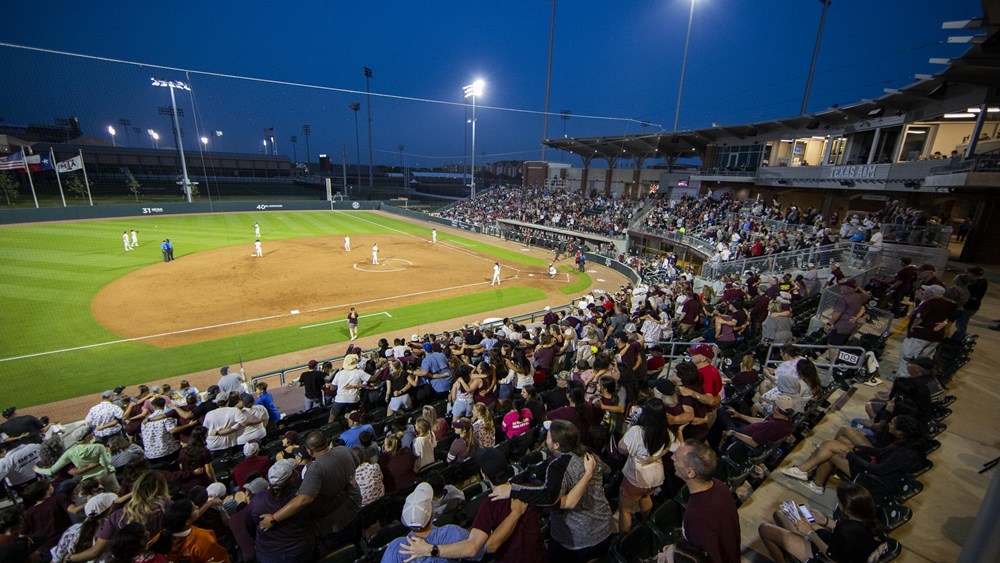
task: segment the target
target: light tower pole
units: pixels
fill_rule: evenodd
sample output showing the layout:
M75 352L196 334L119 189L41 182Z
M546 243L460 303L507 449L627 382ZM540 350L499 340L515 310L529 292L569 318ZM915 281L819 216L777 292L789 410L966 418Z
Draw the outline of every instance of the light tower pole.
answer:
M157 87L165 87L169 88L171 98L174 126L177 132L178 147L182 170L182 185L188 203L192 202L191 191L191 186L187 170L177 111L176 102L174 91L175 88L190 91L190 88L184 82L159 80L155 78L151 78L152 86Z
M373 188L373 152L372 129L371 99L370 86L370 80L374 74L370 67L364 66L364 73L366 86L367 100L368 126L368 135L369 169L368 173L369 177L369 187Z
M472 149L470 198L474 198L476 194L475 165L476 129L476 99L483 94L485 84L483 80L478 79L471 84L464 87L464 96L467 98L472 97Z

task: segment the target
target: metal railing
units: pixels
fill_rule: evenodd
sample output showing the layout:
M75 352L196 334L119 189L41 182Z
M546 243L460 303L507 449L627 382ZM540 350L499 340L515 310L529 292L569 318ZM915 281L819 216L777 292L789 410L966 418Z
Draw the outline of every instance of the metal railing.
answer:
M878 336L884 336L890 332L894 317L892 313L874 306L874 300L870 300L865 305L865 315L855 333L860 334L870 334ZM832 287L823 290L812 328L821 326L832 319L834 307L842 295L839 287ZM864 271L851 278L857 281L859 287L865 287L874 275L891 275L891 271L876 267Z
M816 351L820 353L812 360L821 376L821 381L824 386L828 386L832 381L832 374L836 369L848 370L859 369L863 367L866 350L860 346L842 345L817 345L795 344L796 347L802 351ZM774 367L784 362L780 356L781 345L770 345L762 367ZM832 350L833 354L828 353Z
M924 246L947 247L950 242L953 230L950 225L924 225L920 226L888 224L882 223L881 230L885 241L914 246Z

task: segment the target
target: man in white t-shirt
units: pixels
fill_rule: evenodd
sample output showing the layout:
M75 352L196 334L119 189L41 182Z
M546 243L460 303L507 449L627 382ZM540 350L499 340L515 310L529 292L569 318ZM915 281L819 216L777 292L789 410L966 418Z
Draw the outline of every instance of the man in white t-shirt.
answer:
M869 241L868 250L864 260L864 265L867 267L875 266L883 249L883 234L882 234L879 226L872 227L872 233Z
M204 424L208 432L207 442L208 450L223 453L237 445L237 440L241 432L238 417L240 410L234 406L240 401L238 395L232 395L221 391L215 400L219 406L205 415Z
M0 482L7 478L9 484L18 491L22 491L23 487L37 479L34 468L40 461L39 452L41 445L33 443L25 443L10 450L0 460Z
M368 374L359 368L359 356L355 354L348 354L343 361L343 369L336 373L331 384L337 391L330 411L329 422L335 421L341 414L355 410L360 406L360 390L368 380Z

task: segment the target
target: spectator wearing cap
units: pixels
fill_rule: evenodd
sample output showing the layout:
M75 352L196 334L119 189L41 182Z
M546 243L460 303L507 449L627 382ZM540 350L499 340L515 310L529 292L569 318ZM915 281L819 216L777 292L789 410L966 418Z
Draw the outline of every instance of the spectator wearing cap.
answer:
M304 388L305 404L305 410L323 406L323 399L324 397L323 388L325 381L325 373L321 371L317 370L318 364L317 360L311 360L307 363L309 369L302 374L299 379L299 384Z
M857 282L853 277L845 280L839 284L840 290L840 295L835 303L830 321L825 324L829 330L827 341L832 346L838 346L846 344L850 338L857 330L865 314L865 304L868 297L867 293L859 288Z
M268 512L260 514L259 526L263 531L275 527L293 527L295 523L286 521L303 514L316 521L320 535L327 536L334 532L352 538L361 531L356 529L361 503L361 494L354 480L359 461L350 449L343 446L332 446L327 436L322 431L311 431L306 438L305 445L313 461L305 472L302 482L293 498L286 498L279 511L270 506ZM276 463L269 472L275 471Z
M419 538L431 546L428 556L420 560L429 563L440 563L457 562L462 558L450 558L441 556L439 546L461 542L469 537L469 531L455 525L449 525L438 527L433 524L433 489L429 483L420 483L412 493L407 496L400 519L403 525L411 530L408 534L389 543L381 559L382 563L402 563L410 559L401 549L403 543Z
M110 452L103 444L93 443L93 434L90 428L86 426L77 429L73 435L73 440L77 443L68 449L49 467L35 467L35 472L44 476L56 475L64 466L73 465L75 469L69 470L72 474L82 480L92 478L98 480L105 491L116 492L120 489L111 460Z
M495 500L514 499L522 501L531 506L554 506L550 519L550 539L548 553L550 561L575 562L586 562L606 554L612 537L612 513L602 487L603 473L590 454L585 454L576 427L569 422L559 420L550 422L545 445L554 458L547 466L544 482L540 485L499 484L495 486L490 496Z
M375 429L369 424L363 424L363 414L358 410L350 412L347 418L349 428L340 434L340 439L344 441L345 445L350 448L362 445L360 438L364 432L370 432L373 438L375 435Z
M545 409L549 411L569 405L569 401L567 393L570 381L572 381L572 372L565 370L555 373L556 386L552 389L544 391L539 394L543 402Z
M0 426L0 434L6 436L3 440L3 447L13 447L23 443L42 443L42 436L47 425L37 418L30 415L15 416L17 408L12 406L5 409L2 414L5 420Z
M217 384L222 393L232 393L239 394L247 391L245 375L244 370L241 368L239 372L231 372L229 366L225 366L219 369L221 376Z
M430 384L436 394L440 396L450 392L452 383L452 378L445 355L441 352L434 351L433 344L426 341L422 346L424 353L419 369L414 370L414 374L420 378L422 383L426 382Z
M261 525L260 529L256 530L254 548L257 561L262 563L296 561L311 561L315 549L316 533L315 520L309 516L308 512L303 511L287 515L285 520L270 526ZM265 522L282 507L293 501L300 484L296 462L287 459L275 463L267 472L268 489L267 493L253 494L249 504L249 519L251 523Z
M726 419L734 422L734 428L725 431L725 436L734 438L753 448L763 444L775 443L783 440L791 434L793 429L791 417L796 412L796 403L794 399L788 396L782 395L775 398L773 402L774 406L773 413L764 418L754 417L742 414L730 408L726 408L729 415Z
M475 559L483 553L491 554L498 563L542 563L549 561L540 532L540 509L519 500L484 498L480 504L467 539L459 542L437 545L439 558L446 559ZM479 450L474 458L479 466L482 478L491 488L506 484L509 478L509 471L507 461L501 452L493 448ZM418 557L430 557L434 546L419 537L411 536L400 546L402 554ZM588 484L586 479L581 479L571 492L578 496L585 492Z
M123 428L120 422L124 416L124 411L112 402L116 394L111 390L103 392L101 402L91 408L85 418L85 422L94 427L94 432L95 440L101 443L106 444L113 437L122 434Z
M925 263L918 267L916 272L916 276L919 283L919 287L935 285L945 287L945 285L939 278L937 274L936 268L934 265Z
M455 420L452 426L457 437L452 442L447 455L447 462L462 462L471 457L480 447L473 428L472 422L469 418L463 417Z
M52 561L57 562L63 561L71 555L91 548L97 538L97 532L105 519L112 512L113 502L117 499L117 495L113 493L100 493L87 500L84 509L86 519L83 523L73 524L63 533L58 542L51 550Z
M230 517L227 523L238 548L243 561L255 561L255 523L251 520L249 504L255 495L268 494L268 482L266 477L258 477L245 485L240 492L236 492L236 497L245 499L245 503L240 505L239 509Z
M259 445L255 442L251 442L243 445L243 450L244 458L233 467L232 473L233 479L238 487L242 488L246 484L248 476L254 473L266 474L271 465L269 457L260 453Z
M239 396L229 394L221 391L216 398L217 408L206 414L204 420L204 425L208 431L207 440L207 447L216 455L226 455L236 447L238 438L242 430L238 419L241 413L237 406L240 402Z
M900 346L899 367L895 377L905 377L907 373L906 358L910 357L933 356L939 344L945 337L945 330L955 309L955 303L944 298L945 289L942 285L922 285L916 292L916 297L919 302L910 315L905 338Z
M354 411L360 407L360 391L368 380L370 376L358 367L360 358L355 354L348 354L343 361L343 369L336 373L331 383L335 390L335 396L331 408L328 422L332 423L344 413Z
M191 414L194 419L203 421L207 413L217 408L218 404L216 400L220 392L220 388L216 385L210 385L206 391L206 398L199 403L192 411Z
M703 392L699 393L687 387L683 387L680 391L681 395L691 397L707 407L706 417L707 425L711 427L714 422L716 407L720 404L723 385L721 374L711 362L714 357L714 348L708 344L700 344L687 349L692 361L702 379Z
M715 453L707 446L699 442L688 442L681 445L673 454L675 473L686 485L690 493L683 520L683 538L709 555L708 560L714 563L731 563L741 561L741 537L739 516L732 496L724 483L714 477L718 461Z

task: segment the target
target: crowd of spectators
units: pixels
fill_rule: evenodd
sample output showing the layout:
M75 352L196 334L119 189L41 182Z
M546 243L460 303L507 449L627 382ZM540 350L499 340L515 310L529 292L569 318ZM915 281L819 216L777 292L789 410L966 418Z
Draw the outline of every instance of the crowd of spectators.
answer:
M499 219L505 219L616 238L624 236L630 222L645 203L644 199L630 199L614 194L609 196L593 191L589 194L560 188L554 189L532 188L512 188L508 189L495 189L459 203L443 211L441 217L483 225L491 223Z

